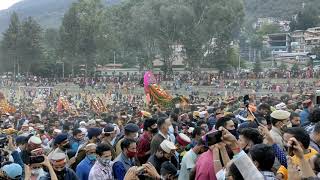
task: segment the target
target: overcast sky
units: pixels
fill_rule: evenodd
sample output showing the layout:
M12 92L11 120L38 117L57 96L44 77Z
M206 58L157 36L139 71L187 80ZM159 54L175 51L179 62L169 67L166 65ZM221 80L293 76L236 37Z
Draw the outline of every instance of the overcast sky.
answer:
M14 4L22 0L0 0L0 10L6 9L13 5Z

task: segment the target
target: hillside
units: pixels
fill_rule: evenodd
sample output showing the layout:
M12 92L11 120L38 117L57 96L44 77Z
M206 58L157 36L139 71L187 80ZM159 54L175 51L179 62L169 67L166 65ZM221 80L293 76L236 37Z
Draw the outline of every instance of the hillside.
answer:
M22 19L31 16L37 20L41 25L41 26L46 28L51 27L58 27L65 12L66 12L73 2L75 2L78 0L24 0L8 8L10 9L0 11L0 33L5 31L8 26L11 15L13 11L16 11ZM104 3L108 4L112 4L116 3L121 0L103 0Z
M311 6L319 10L319 16L320 14L320 0L244 0L246 12L246 16L247 20L253 20L260 17L278 17L284 19L289 19L299 11L302 9L303 5L306 7Z
M64 14L73 2L78 0L24 0L5 10L0 11L0 33L4 31L8 26L11 12L15 11L23 18L30 16L34 17L42 26L46 28L51 27L58 27ZM305 6L310 5L320 10L320 0L243 0L245 5L246 15L246 21L252 21L259 17L280 17L286 19L288 19L302 9L303 2L305 2ZM122 0L103 0L104 3L109 4L113 4L118 2Z

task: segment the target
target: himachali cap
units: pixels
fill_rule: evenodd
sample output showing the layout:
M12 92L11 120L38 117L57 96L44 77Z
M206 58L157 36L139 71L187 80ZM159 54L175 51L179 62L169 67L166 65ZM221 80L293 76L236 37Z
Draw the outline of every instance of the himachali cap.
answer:
M63 153L55 153L50 157L50 161L54 164L57 165L61 164L61 165L66 163L66 155Z
M88 151L94 149L96 149L97 145L93 143L90 143L85 146L85 150Z
M42 143L41 139L39 137L35 136L31 136L28 141L28 144L41 145Z
M181 145L183 146L187 146L191 141L191 139L186 135L182 133L180 133L176 138L177 142Z
M167 153L171 153L172 150L176 150L177 149L175 145L170 141L168 140L164 140L160 145L161 149Z
M96 125L96 121L94 120L89 120L87 124L88 124L88 126L92 125Z
M86 122L84 121L82 121L78 124L81 126L87 126Z
M138 132L140 129L138 125L131 123L128 124L124 127L125 131L135 133L133 132Z
M44 155L44 149L42 148L39 148L32 150L31 153L32 156L39 156Z
M59 134L63 132L59 129L54 129L54 131L53 132L57 134Z
M273 118L279 120L284 120L289 118L290 116L290 112L282 110L278 110L274 111L269 115Z

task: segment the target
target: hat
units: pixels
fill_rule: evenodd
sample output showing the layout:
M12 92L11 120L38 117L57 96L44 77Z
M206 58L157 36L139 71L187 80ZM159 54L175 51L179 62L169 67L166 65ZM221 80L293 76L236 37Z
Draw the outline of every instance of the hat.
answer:
M55 145L59 144L66 140L67 140L68 136L68 135L64 133L62 134L58 134L55 139L54 142Z
M198 111L194 111L193 114L193 118L195 119L199 117L200 116L200 112Z
M283 110L278 110L274 111L269 115L273 118L279 120L284 120L289 118L290 116L290 112Z
M149 112L145 111L141 111L142 116L149 118L151 117L151 114Z
M97 145L93 143L90 143L86 145L85 148L86 151L94 149L96 149Z
M193 127L189 127L188 131L187 129L188 133L192 133L193 132L195 128Z
M31 136L28 141L28 144L41 145L42 143L41 139L37 136Z
M167 153L171 153L172 150L176 150L176 146L170 141L168 140L164 140L160 145L161 149Z
M50 161L56 165L61 164L65 164L66 162L66 155L63 153L53 153L51 157L50 156Z
M95 120L97 123L102 121L102 119L97 119Z
M276 110L287 110L287 107L285 103L282 102L280 103L275 106Z
M82 121L78 124L81 126L87 126L86 122L84 121Z
M191 139L186 135L182 133L180 133L176 138L177 142L181 145L183 146L187 146L191 141Z
M102 132L103 131L99 128L89 128L87 132L87 135L89 139L92 139L92 137L96 137L100 135Z
M26 141L28 141L26 136L17 136L16 139L16 144L24 144L28 142Z
M44 155L44 149L42 148L39 148L32 150L31 153L32 156L39 156Z
M92 125L96 125L96 121L92 119L93 120L89 120L87 124L88 126Z
M113 133L115 131L115 127L111 124L107 124L105 128L103 129L103 133Z
M22 175L22 168L19 164L13 163L5 165L0 169L5 173L5 175L8 177L12 179L16 179Z
M145 130L146 128L147 130L147 128L152 126L153 125L157 123L157 120L152 118L148 119L145 119L143 126Z
M140 128L139 127L138 125L131 123L127 124L124 128L124 129L126 132L130 132L135 133L133 132L138 132Z
M202 119L205 118L205 117L207 113L207 111L203 111L199 113L199 117Z

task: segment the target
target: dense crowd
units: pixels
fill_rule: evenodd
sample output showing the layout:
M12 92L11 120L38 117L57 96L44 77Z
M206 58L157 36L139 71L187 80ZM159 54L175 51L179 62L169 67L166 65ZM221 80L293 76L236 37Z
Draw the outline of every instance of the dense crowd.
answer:
M143 97L135 99L130 103L121 103L124 99L116 100L112 111L101 113L93 112L85 102L74 111L69 109L49 109L56 104L49 95L46 100L50 105L42 109L27 108L28 104L20 107L14 114L2 113L0 142L1 150L1 165L0 178L5 179L29 179L102 180L116 179L121 180L142 179L217 180L230 179L237 180L246 179L250 180L277 179L285 180L308 179L317 179L320 174L320 109L312 102L313 97L308 95L300 96L284 96L280 98L271 96L257 97L251 95L248 99L241 97L230 97L226 99L211 97L204 99L191 100L190 103L200 103L187 105L177 104L175 108L162 108L156 105L148 107L138 103ZM75 103L77 99L83 99L85 95L77 95L69 101Z

